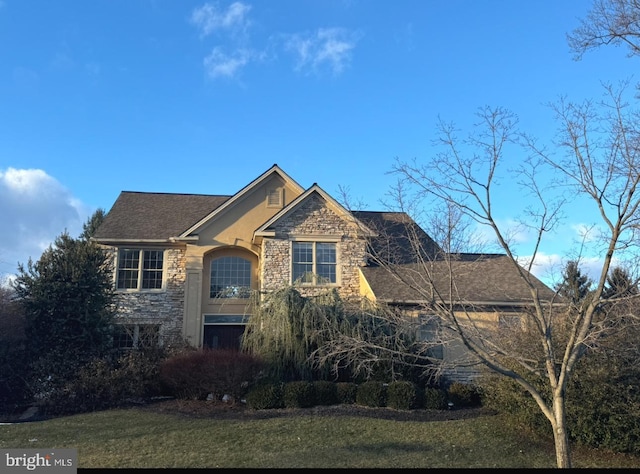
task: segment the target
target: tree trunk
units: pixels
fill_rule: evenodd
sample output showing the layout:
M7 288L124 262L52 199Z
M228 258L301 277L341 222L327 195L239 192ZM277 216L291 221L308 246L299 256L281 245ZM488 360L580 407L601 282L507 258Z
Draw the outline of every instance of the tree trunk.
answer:
M558 468L572 468L569 440L569 436L566 427L566 416L564 398L563 396L556 396L554 399L553 411L555 420L553 424L553 430L555 449Z

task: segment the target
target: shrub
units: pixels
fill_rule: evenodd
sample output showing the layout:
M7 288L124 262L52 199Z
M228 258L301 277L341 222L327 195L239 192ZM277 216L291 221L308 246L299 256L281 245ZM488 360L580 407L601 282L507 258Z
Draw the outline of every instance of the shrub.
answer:
M283 384L279 382L263 382L251 388L246 396L246 403L248 407L256 410L263 409L272 409L284 407L283 394Z
M313 406L315 402L315 396L313 384L307 381L293 381L285 383L283 395L284 406L287 408L305 408Z
M483 405L506 415L510 423L517 427L532 430L547 437L552 435L549 422L543 414L537 404L528 392L520 385L511 379L503 376L489 375L482 380L482 401ZM531 378L527 381L542 391L543 396L547 396L544 387L545 382L540 378Z
M453 382L448 388L447 390L449 402L453 403L453 407L460 408L477 407L481 405L481 397L479 388L473 384L466 384L458 382Z
M387 396L386 405L389 407L402 410L409 410L416 407L417 399L417 394L415 385L411 382L407 381L395 381L390 383L387 388Z
M204 349L198 350L188 349L163 361L160 367L160 380L166 393L182 399L205 399L209 393L219 399L225 394L237 399L241 398L255 380L263 366L262 362L257 358L251 355L240 351L221 349Z
M371 407L382 407L386 406L386 387L383 382L375 381L365 381L358 386L356 394L356 404Z
M26 352L24 348L24 343L11 341L11 343L4 343L0 344L0 407L10 407L20 405L27 401L30 396L28 390L25 378L28 368L26 360Z
M64 391L66 386L77 378L83 368L86 364L91 363L91 359L87 359L70 348L68 351L59 350L53 350L34 361L29 364L27 371L27 382L33 401L42 406L55 404L57 399L61 396L60 392Z
M588 355L577 367L568 385L566 395L567 421L570 433L570 438L579 444L626 453L640 454L640 376L633 360L624 360L614 353L605 354L596 352Z
M320 380L321 381L314 381L313 386L315 394L315 403L318 405L333 405L338 404L338 393L336 383L333 382Z
M352 382L338 382L336 385L337 396L339 404L355 404L358 385Z
M54 389L42 404L45 412L57 414L67 414L91 411L115 407L127 404L135 399L146 398L159 394L158 370L161 353L156 351L132 351L117 358L97 358L89 362L82 367L75 378L65 383L64 387Z
M424 408L427 409L440 410L444 410L448 408L448 403L447 393L444 389L436 387L426 387L424 390Z

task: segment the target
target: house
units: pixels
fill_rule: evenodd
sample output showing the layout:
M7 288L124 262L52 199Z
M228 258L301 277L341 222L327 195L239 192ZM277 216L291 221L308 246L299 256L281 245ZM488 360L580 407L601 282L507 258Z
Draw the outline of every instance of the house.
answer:
M278 166L274 165L233 195L199 195L122 191L92 239L111 253L114 265L114 282L119 301L117 319L123 329L119 343L123 347L133 347L146 340L168 341L178 338L196 347L224 348L237 347L251 312L249 295L254 291L266 292L296 283L303 295L312 295L334 287L342 297L361 296L399 306L418 314L425 301L424 293L419 294L390 276L386 268L375 263L382 258L407 271L415 264L415 251L410 247L407 235L416 235L426 256L432 256L443 251L407 214L394 212L349 211L315 183L306 190ZM490 319L517 310L531 297L505 256L483 256L466 254L456 259L456 270L464 282L463 299L481 308ZM551 291L540 282L541 291Z

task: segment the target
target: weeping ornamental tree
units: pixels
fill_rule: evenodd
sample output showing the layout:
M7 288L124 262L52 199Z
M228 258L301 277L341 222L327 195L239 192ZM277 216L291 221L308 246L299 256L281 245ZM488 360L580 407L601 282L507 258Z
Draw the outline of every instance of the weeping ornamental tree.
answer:
M270 375L280 380L333 379L365 380L376 377L384 377L387 381L405 378L409 372L419 371L419 376L431 380L437 377L439 359L433 357L429 351L435 342L421 342L418 338L420 324L417 320L413 321L395 310L373 303L366 299L347 301L341 299L335 289L314 297L303 297L295 287L286 287L263 295L249 321L242 340L243 349L264 359L270 368Z

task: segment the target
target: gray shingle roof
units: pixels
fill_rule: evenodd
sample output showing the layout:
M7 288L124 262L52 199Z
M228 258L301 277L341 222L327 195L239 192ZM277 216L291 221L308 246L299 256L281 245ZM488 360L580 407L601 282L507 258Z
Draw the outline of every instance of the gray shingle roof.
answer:
M506 255L459 254L450 262L442 259L428 263L426 267L415 264L400 265L395 268L403 280L419 283L426 291L416 291L408 285L402 284L389 273L389 269L381 266L362 267L362 271L378 299L385 301L399 302L404 301L427 301L429 284L425 283L431 279L442 297L446 300L453 294L453 300L486 304L488 303L521 304L531 301L531 295L528 288ZM551 300L554 296L554 292L534 276L530 275L531 280L539 290L542 299ZM452 281L450 277L449 262L455 277ZM455 288L450 292L451 281L455 282Z
M411 243L419 240L421 247L421 252L425 258L432 258L442 251L435 241L404 212L352 211L354 216L373 231L377 233L376 237L371 239L368 251L372 254L373 260L378 259L385 262L390 262L398 264L409 263L415 261L416 252Z
M190 194L157 193L122 191L94 236L97 241L107 239L166 239L177 236L199 221L230 198L230 196Z
M180 235L232 197L224 195L211 195L137 192L122 191L94 236L96 241L123 240L165 240ZM440 247L406 214L397 212L353 211L354 216L380 235L371 241L372 251L384 259L392 260L404 277L420 277L420 268L411 262L415 261L415 254L407 237L407 230L416 232L422 243L425 256L433 261L431 272L437 288L448 298L449 281L447 263L434 257L441 253ZM530 295L526 286L506 256L498 255L459 254L453 264L458 290L456 300L485 303L489 302L518 303L529 301ZM425 296L398 282L391 276L386 268L372 265L361 268L376 296L383 301L425 301ZM554 292L534 277L530 276L545 297L551 298Z

